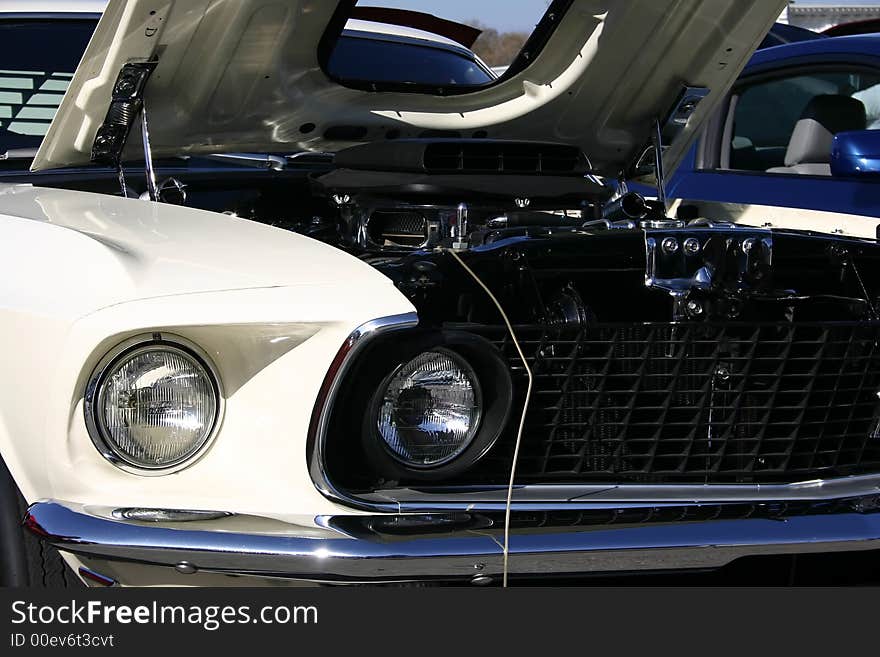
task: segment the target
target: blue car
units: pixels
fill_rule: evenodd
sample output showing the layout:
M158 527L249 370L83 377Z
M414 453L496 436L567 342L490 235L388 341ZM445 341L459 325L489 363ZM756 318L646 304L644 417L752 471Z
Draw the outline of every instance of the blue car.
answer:
M677 211L685 217L740 218L747 208L766 225L796 227L798 209L880 218L880 174L875 160L880 150L880 34L832 38L820 37L765 48L756 53L734 88L704 130L704 134L666 185L668 198L681 200ZM840 233L866 236L874 220L841 218L833 230Z

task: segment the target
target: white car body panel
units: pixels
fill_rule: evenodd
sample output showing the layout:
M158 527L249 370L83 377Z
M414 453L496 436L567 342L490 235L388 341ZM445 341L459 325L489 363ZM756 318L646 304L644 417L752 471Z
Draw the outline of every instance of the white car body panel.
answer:
M334 354L356 327L378 317L412 313L414 309L383 275L345 253L305 237L229 216L123 198L22 186L0 187L2 261L7 282L0 301L0 343L21 347L4 350L4 372L15 374L0 381L0 451L28 501L46 498L71 499L90 504L106 503L109 490L120 504L256 511L273 514L310 513L331 504L317 492L307 472L305 439L314 401ZM174 333L196 342L214 358L223 380L227 408L218 440L196 466L172 476L144 478L121 471L106 461L95 449L85 429L81 402L89 374L106 351L131 336L159 330ZM229 480L234 472L241 473L240 486Z
M785 5L785 0L659 0L648 3L613 0L576 0L533 63L520 73L491 86L460 95L446 96L406 93L375 93L344 87L328 79L317 60L319 45L338 3L315 0L280 2L276 0L169 0L160 7L145 0L111 0L33 166L35 170L88 163L97 130L105 118L113 85L124 63L159 58L144 100L151 114L151 142L156 156L184 153L330 151L352 144L323 138L328 127L357 126L367 129L363 141L383 140L391 129L408 138L430 129L468 134L487 129L490 137L567 142L581 146L600 173L614 176L641 154L656 120L664 121L686 85L712 90L666 153L666 166L673 169L702 125L729 88ZM135 138L129 140L130 155L137 154ZM314 130L299 129L314 123Z
M145 298L235 289L346 282L368 279L375 273L372 268L328 245L245 219L209 212L99 194L24 186L0 186L0 206L3 210L5 258L27 281L42 281L54 289L48 302L34 302L32 291L27 295L31 303L45 303L59 312L80 316L107 306ZM54 261L80 265L59 281L57 270L40 270L32 250L36 244Z

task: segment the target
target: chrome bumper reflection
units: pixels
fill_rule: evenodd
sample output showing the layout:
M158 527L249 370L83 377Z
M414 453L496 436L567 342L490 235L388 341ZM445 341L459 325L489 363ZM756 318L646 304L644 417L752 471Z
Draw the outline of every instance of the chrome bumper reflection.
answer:
M369 583L438 580L490 581L502 572L501 526L498 517L465 513L413 515L317 517L288 522L252 516L230 515L208 520L150 523L118 519L112 509L86 507L54 501L33 504L24 523L30 530L53 545L93 563L124 562L173 569L184 585L192 574L231 574L326 583ZM514 514L510 546L510 572L513 577L716 568L743 556L880 549L880 499L872 497L821 503L794 509L783 503L745 506L573 506L562 511Z

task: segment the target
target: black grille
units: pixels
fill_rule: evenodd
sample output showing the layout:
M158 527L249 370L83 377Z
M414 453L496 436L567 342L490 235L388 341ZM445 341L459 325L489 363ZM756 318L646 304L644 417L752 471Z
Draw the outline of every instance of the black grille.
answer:
M428 229L426 217L418 213L407 211L375 211L370 217L368 224L368 233L372 242L379 245L393 244L411 247L417 247L423 244L428 238Z
M535 375L535 390L525 429L517 475L522 483L596 482L623 483L697 482L704 483L775 483L880 471L880 436L875 435L880 385L880 323L853 324L673 325L602 326L568 329L520 327L517 331ZM509 471L512 442L509 437L485 460L478 475L484 481L498 479ZM479 331L505 352L522 391L525 374L509 339L501 328Z

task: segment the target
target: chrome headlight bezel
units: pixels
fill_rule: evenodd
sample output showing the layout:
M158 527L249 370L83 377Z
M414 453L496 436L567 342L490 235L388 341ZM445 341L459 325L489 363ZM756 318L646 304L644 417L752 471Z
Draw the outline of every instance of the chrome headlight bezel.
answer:
M207 353L191 341L178 335L163 333L151 333L136 336L126 340L109 351L98 363L89 378L84 397L84 414L87 431L94 446L104 458L118 468L128 473L143 476L161 476L175 473L192 466L208 451L220 430L225 410L225 402L219 373ZM213 426L196 449L171 463L160 466L150 467L132 461L119 451L107 437L99 417L102 387L107 376L115 370L118 364L142 352L157 349L180 354L203 369L213 390L216 402Z

